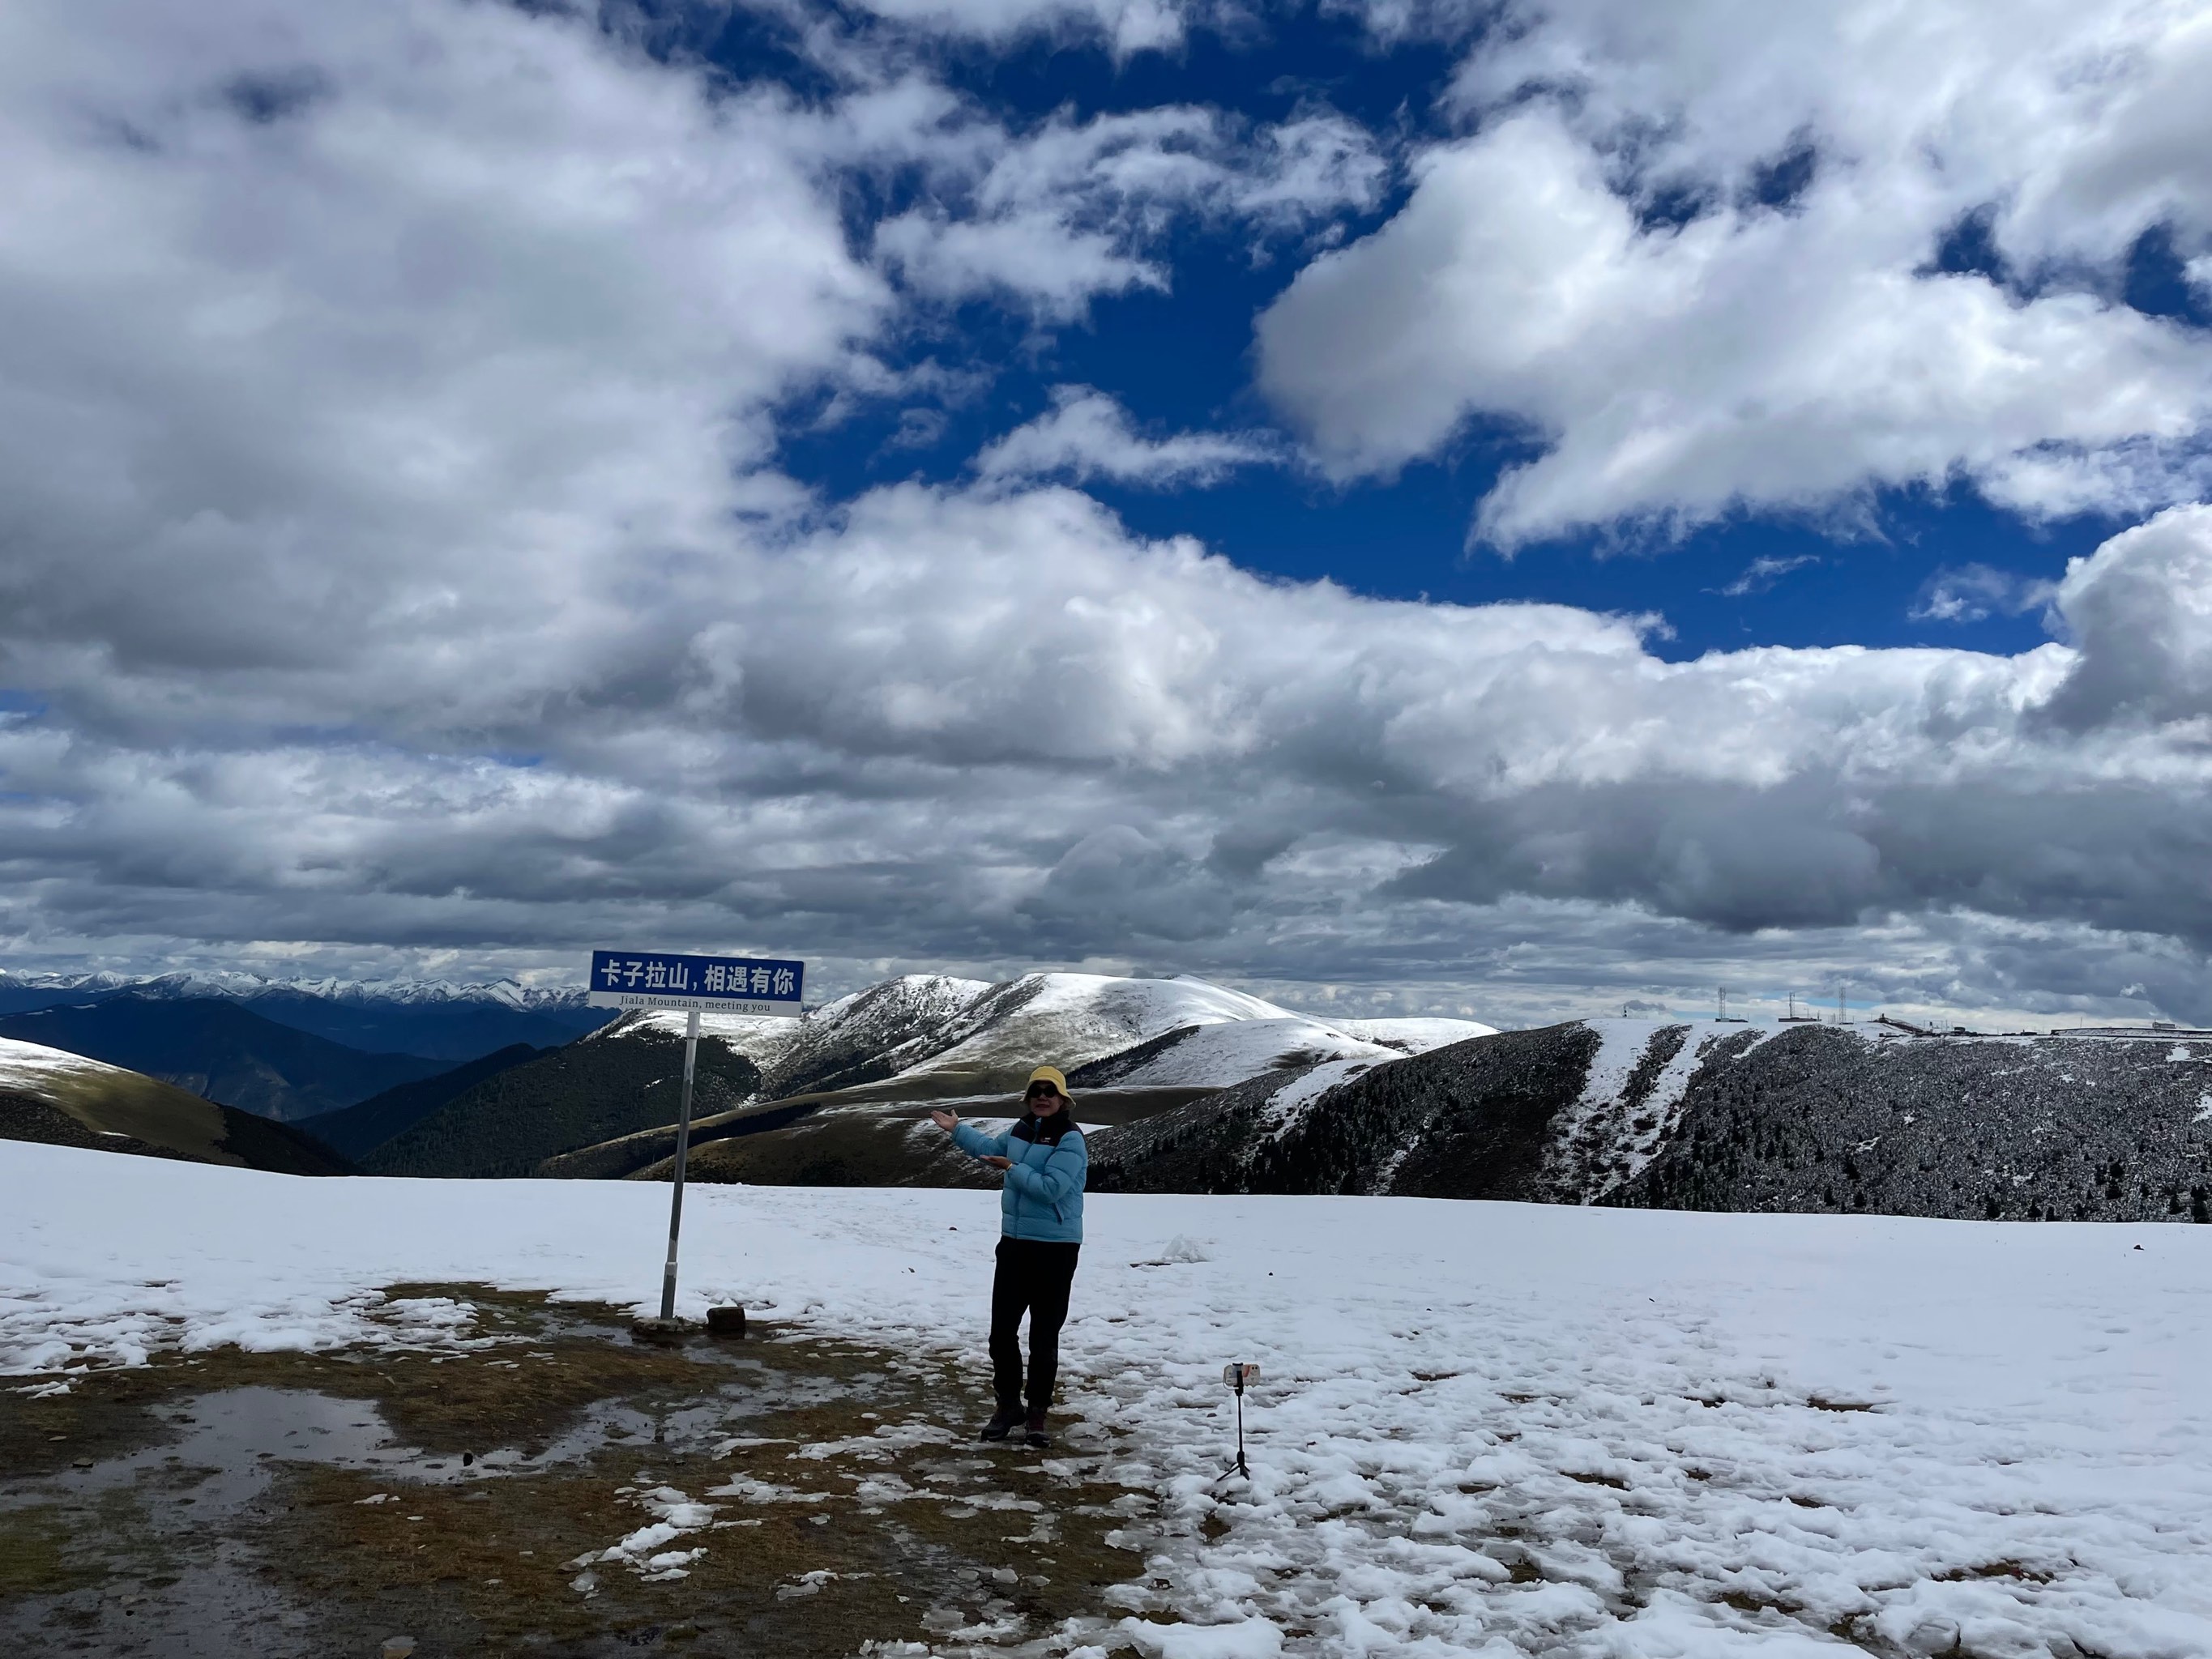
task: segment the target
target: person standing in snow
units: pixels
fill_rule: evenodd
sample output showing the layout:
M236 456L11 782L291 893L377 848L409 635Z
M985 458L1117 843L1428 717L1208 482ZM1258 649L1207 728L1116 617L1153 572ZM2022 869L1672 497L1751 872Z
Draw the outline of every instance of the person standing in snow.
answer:
M1042 1065L1032 1073L1024 1094L1024 1115L1003 1134L987 1134L945 1109L933 1110L931 1116L963 1150L1005 1173L1001 1196L1002 1236L997 1248L989 1340L997 1410L980 1432L985 1440L1005 1440L1018 1424L1025 1424L1025 1443L1041 1449L1052 1444L1047 1424L1056 1376L1059 1334L1066 1312L1082 1237L1083 1199L1088 1161L1084 1133L1072 1121L1066 1078L1057 1068ZM1023 1367L1018 1333L1024 1312L1030 1318L1026 1414L1023 1407Z

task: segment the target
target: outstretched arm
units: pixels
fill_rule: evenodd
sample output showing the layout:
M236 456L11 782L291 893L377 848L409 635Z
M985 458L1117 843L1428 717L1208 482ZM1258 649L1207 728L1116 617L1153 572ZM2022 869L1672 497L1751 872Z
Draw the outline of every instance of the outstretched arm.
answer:
M953 1139L962 1149L980 1158L1006 1158L1008 1134L1003 1132L994 1135L988 1133L972 1125L957 1121L951 1129Z

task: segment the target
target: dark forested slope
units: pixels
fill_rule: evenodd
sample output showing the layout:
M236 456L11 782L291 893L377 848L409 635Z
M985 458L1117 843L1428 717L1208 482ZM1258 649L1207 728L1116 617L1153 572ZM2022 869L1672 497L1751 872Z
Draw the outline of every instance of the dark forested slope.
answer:
M465 1092L500 1073L534 1060L552 1051L518 1043L432 1076L400 1085L348 1108L308 1119L301 1126L326 1145L349 1158L360 1158L401 1133Z
M1266 1078L1096 1138L1093 1183L1103 1190L1380 1194L1741 1211L1868 1212L1967 1218L2206 1219L2212 1179L2212 1042L2190 1034L1994 1038L1920 1036L1867 1027L1647 1024L1602 1020L1478 1038L1331 1083L1324 1067L1289 1084Z
M671 1121L677 1114L684 1056L683 1039L647 1025L620 1036L586 1038L524 1065L505 1069L468 1089L362 1158L371 1173L403 1176L503 1176L530 1175L548 1158ZM760 1074L752 1060L717 1043L702 1042L698 1049L694 1111L701 1116L734 1109L759 1088Z
M1604 1201L1644 1206L1739 1211L1864 1211L1893 1214L2022 1219L2207 1219L2208 1183L2212 1182L2212 1044L2059 1036L2032 1040L1865 1039L1831 1028L1811 1026L1759 1047L1735 1064L1711 1068L1692 1082L1679 1123L1663 1152Z

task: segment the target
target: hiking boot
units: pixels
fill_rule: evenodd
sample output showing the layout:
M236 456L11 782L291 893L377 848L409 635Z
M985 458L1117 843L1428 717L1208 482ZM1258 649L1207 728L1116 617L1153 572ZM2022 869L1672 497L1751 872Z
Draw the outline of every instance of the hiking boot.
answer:
M1008 1437L1012 1429L1022 1421L1022 1413L1017 1409L1000 1407L980 1431L980 1438L988 1441L1004 1441Z
M1048 1449L1053 1443L1052 1435L1048 1431L1046 1413L1040 1412L1032 1412L1026 1419L1024 1444L1036 1449Z

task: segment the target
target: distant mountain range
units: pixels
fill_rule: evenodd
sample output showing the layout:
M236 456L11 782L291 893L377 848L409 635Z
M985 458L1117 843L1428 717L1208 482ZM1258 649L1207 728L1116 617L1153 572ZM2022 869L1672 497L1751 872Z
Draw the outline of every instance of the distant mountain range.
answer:
M2121 1030L2002 1037L1801 1022L1589 1020L1510 1033L1450 1020L1327 1021L1200 981L1040 973L998 984L924 975L888 981L791 1019L704 1016L695 1107L693 1179L760 1183L981 1185L991 1178L925 1121L930 1107L1005 1119L1035 1063L1068 1073L1099 1191L1339 1193L1720 1210L1877 1212L1964 1218L2212 1221L2212 1032ZM0 1135L315 1173L360 1168L390 1175L666 1179L683 1061L682 1015L635 1014L555 1049L517 1044L449 1066L421 1055L368 1054L269 1020L238 1000L142 994L109 986L97 1000L0 1018ZM234 1109L292 1115L343 1098L296 1131Z
M276 980L244 973L175 974L136 980L103 973L74 975L19 975L0 971L0 1016L130 997L143 1000L233 1002L271 1021L367 1052L409 1054L451 1062L467 1060L509 1045L557 1046L607 1024L611 1013L588 1006L582 988L531 988L510 981L476 983L425 981Z
M270 981L245 975L173 976L131 984L98 975L44 984L0 975L0 994L63 1000L0 1017L0 1034L85 1055L273 1119L301 1122L331 1150L374 1173L442 1176L655 1176L672 1149L682 1063L683 1015L636 1014L573 1038L605 1018L576 992L534 994L515 986ZM1006 1113L1034 1065L1053 1062L1071 1074L1090 1124L1139 1118L1258 1075L1291 1075L1317 1062L1370 1066L1491 1028L1453 1020L1324 1022L1197 979L1144 980L1079 974L1033 974L999 984L931 975L894 978L792 1018L704 1015L695 1104L703 1180L970 1180L974 1172L915 1128L931 1103ZM480 1046L520 1029L521 1040Z
M84 1000L112 992L131 991L148 996L252 998L273 992L287 992L333 1001L426 1005L460 1002L491 1003L526 1011L584 1008L587 993L581 988L531 988L513 981L349 980L332 976L277 978L243 972L179 972L151 976L128 976L104 971L76 975L25 973L0 969L0 997L55 994L65 1000Z
M246 1005L213 998L158 999L125 993L89 1002L0 1017L0 1036L56 1048L137 1072L230 1106L278 1121L296 1121L346 1107L384 1090L445 1070L443 1061L415 1054L365 1052L264 1018Z

